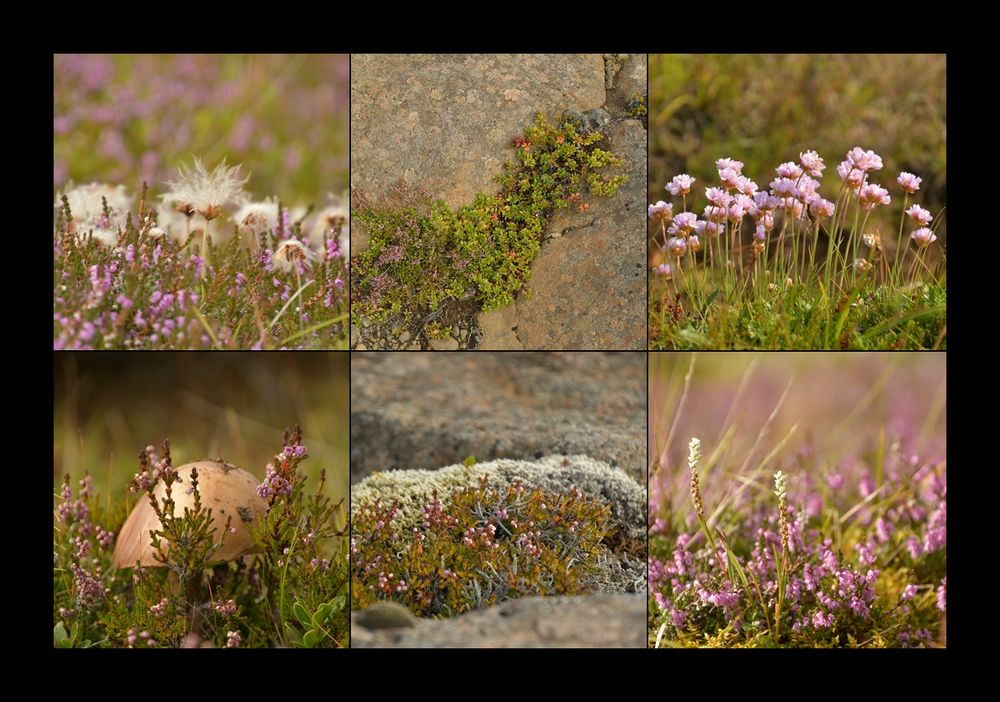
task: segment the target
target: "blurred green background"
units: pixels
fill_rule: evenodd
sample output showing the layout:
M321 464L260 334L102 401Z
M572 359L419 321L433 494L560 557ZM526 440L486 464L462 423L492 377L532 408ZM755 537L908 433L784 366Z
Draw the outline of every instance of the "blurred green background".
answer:
M764 188L774 177L774 168L784 161L797 160L799 152L815 149L827 164L820 193L832 201L840 187L835 168L853 146L871 149L883 157L884 168L872 174L871 180L890 190L892 205L876 210L883 233L897 231L903 198L895 179L900 171L909 171L923 178L920 192L910 198L937 215L945 203L946 171L946 61L944 55L915 54L804 55L764 54L692 55L664 54L649 56L649 202L669 199L664 187L675 174L688 173L697 178L698 215L705 207L704 188L719 183L714 161L725 156L745 162L744 173ZM944 244L945 221L936 232Z
M127 495L127 485L137 470L137 454L150 443L158 447L168 437L175 466L204 458L224 458L263 479L266 465L281 448L283 429L299 422L310 457L299 468L312 478L324 467L327 473L326 493L337 499L348 496L349 386L348 353L164 352L147 353L67 352L54 355L54 481L57 485L68 472L76 483L87 469L94 478L95 490L103 498L119 499Z
M317 55L273 54L237 55L210 54L146 55L57 54L54 58L54 187L58 189L72 179L76 184L97 181L121 184L137 194L144 179L158 193L163 193L162 181L176 177L176 166L199 156L210 169L224 158L253 174L246 189L259 200L271 195L290 205L311 204L322 207L328 192L339 194L348 187L349 157L349 57L343 54Z

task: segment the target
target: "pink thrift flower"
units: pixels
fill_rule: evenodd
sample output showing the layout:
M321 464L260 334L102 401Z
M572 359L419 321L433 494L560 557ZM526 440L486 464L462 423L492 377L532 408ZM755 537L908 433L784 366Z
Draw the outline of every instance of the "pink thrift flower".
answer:
M698 235L691 235L687 241L687 245L692 252L694 253L698 252L701 248L701 244Z
M824 160L820 157L816 151L810 151L799 154L799 161L804 171L814 177L821 177L822 172L825 168Z
M855 147L846 155L846 161L850 163L854 168L867 172L881 169L883 166L882 158L872 150L865 151L859 147Z
M779 165L775 170L777 175L781 178L797 179L803 175L803 170L799 165L793 162L786 162Z
M908 193L912 194L918 191L922 180L922 178L908 172L901 172L897 179L897 181L901 188Z
M666 281L672 280L672 266L668 263L664 263L654 268L654 272L655 274L663 276Z
M741 221L745 214L745 210L739 204L733 203L728 207L728 216L730 223L737 224Z
M676 228L676 232L689 232L693 230L697 221L697 217L694 213L688 212L682 212L674 217L674 227Z
M704 211L704 217L711 222L723 222L727 217L727 210L722 207L707 206Z
M672 218L672 205L661 200L653 204L648 205L648 216L655 221L670 221Z
M819 198L812 201L810 205L810 210L815 217L829 217L833 216L835 209L835 204L823 198Z
M918 225L925 226L933 220L933 217L930 211L916 204L915 204L906 210L906 214Z
M712 205L725 208L731 203L733 198L724 189L717 187L710 188L707 188L705 192L708 200Z
M779 177L770 183L771 190L776 196L785 198L790 197L795 197L797 193L797 189L795 181L786 177Z
M754 201L757 207L762 210L768 211L776 209L780 204L780 199L764 191L754 194Z
M726 168L719 171L720 181L728 188L737 188L739 184L740 175L734 170L730 168Z
M670 183L665 187L673 196L678 196L690 194L693 185L696 179L686 174L682 174L674 177Z
M716 161L716 166L720 173L726 169L730 169L736 172L738 175L742 173L742 168L744 167L744 163L730 158L723 158Z
M841 179L850 188L856 190L861 187L865 180L865 172L855 168L850 162L846 161L838 165L837 172Z
M685 239L680 237L674 237L666 241L667 248L672 255L679 258L685 254L687 250L687 245Z
M859 200L862 208L870 210L879 205L888 205L891 200L887 190L876 184L866 184L859 190Z
M938 239L931 229L924 227L915 230L910 234L911 238L919 248L925 248Z
M757 194L759 187L756 183L746 176L739 176L737 180L736 189L744 195L752 197Z

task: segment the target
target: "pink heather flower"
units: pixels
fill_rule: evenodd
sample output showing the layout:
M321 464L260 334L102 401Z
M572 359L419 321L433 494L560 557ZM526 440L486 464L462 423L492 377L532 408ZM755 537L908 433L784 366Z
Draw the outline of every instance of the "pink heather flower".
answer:
M724 168L719 171L720 181L728 188L737 188L739 184L740 175L734 170L730 168Z
M242 641L242 637L238 631L227 631L227 637L226 648L238 648Z
M687 239L687 244L690 250L694 253L698 252L701 248L699 237L696 235L692 235Z
M921 541L913 535L906 540L906 547L910 557L914 560L918 559L923 553L923 547Z
M854 168L861 170L865 172L879 170L884 166L881 157L871 150L866 151L858 147L854 147L847 155L845 160Z
M723 158L716 161L716 166L720 173L724 170L729 169L735 171L738 175L742 173L742 168L744 167L744 163L730 158Z
M803 175L803 169L797 164L791 161L780 164L775 170L776 174L781 178L797 179Z
M665 187L672 195L677 196L685 195L689 194L696 179L686 174L682 174L674 177L670 183Z
M667 248L673 256L680 258L686 253L687 247L685 239L680 237L674 237L666 241Z
M744 195L752 197L757 194L759 187L756 183L746 176L739 176L737 180L736 187L737 190Z
M670 221L672 218L672 205L661 200L653 204L648 205L648 216L655 221Z
M829 217L833 216L835 209L835 204L823 198L819 198L812 201L810 205L810 210L815 217Z
M918 191L922 180L922 178L908 172L901 172L897 179L897 181L901 188L908 193L912 194Z
M902 593L900 598L904 601L911 601L917 593L918 589L915 584L908 584L904 589Z
M664 263L654 268L654 273L658 275L662 275L666 281L670 281L672 278L672 266L668 263Z
M817 610L813 615L812 620L814 628L818 629L830 627L834 622L834 618L832 614L825 614L821 611Z
M770 187L775 195L781 197L795 197L797 194L797 189L795 181L786 177L779 177L770 183Z
M673 227L671 233L689 232L693 230L697 221L697 217L694 213L688 212L682 212L674 217Z
M679 629L684 627L686 621L687 615L683 610L674 609L671 615L671 622L674 627Z
M870 210L879 205L888 205L891 199L887 190L876 184L866 184L859 190L859 200L862 208Z
M940 586L936 589L936 608L943 612L946 612L946 577L942 578Z
M865 172L856 168L849 161L844 161L838 165L837 172L842 181L850 188L856 190L865 182Z
M717 187L706 188L706 197L711 204L718 207L727 207L731 203L733 198L724 189Z
M930 211L914 203L911 207L906 210L906 214L917 224L924 227L934 219Z
M816 151L810 151L799 154L799 162L805 172L814 177L821 177L822 172L825 168L824 160L820 157Z
M911 238L919 248L925 248L938 239L931 229L924 227L912 231Z

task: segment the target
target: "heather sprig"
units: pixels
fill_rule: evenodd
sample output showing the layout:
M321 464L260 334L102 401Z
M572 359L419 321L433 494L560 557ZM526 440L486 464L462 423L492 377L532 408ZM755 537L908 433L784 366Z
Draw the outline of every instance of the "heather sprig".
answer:
M422 509L422 522L408 530L398 525L398 505L385 505L378 499L356 506L351 542L352 598L355 609L382 600L396 600L421 616L446 617L518 597L533 595L575 594L588 591L587 579L596 568L604 539L609 535L610 509L572 489L568 494L550 494L515 483L503 489L491 488L485 478L479 486L440 496L436 493Z
M274 494L266 514L251 526L252 553L224 563L213 563L212 554L225 543L231 521L217 530L213 528L213 510L202 501L197 468L181 476L175 468L168 441L158 451L149 446L139 454L139 470L132 482L132 493L149 502L161 524L149 534L159 566L116 568L112 557L114 539L129 510L125 501L102 501L94 494L90 476L85 476L75 497L68 477L55 494L54 557L54 645L61 647L203 647L346 646L349 640L347 591L349 583L344 500L334 501L326 492L323 470L314 491L297 468L307 457L298 426L286 431L283 446L273 460L275 470L293 489ZM179 489L191 496L192 505L181 514L175 509Z

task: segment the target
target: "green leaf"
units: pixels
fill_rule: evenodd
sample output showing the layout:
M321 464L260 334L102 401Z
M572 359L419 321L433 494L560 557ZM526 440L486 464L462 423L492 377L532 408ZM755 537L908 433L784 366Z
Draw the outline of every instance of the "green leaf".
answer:
M69 640L69 635L62 623L60 622L55 625L54 630L54 644L61 646Z
M305 627L311 627L313 623L312 617L305 607L301 602L296 601L293 605L292 610L294 617Z
M333 599L330 603L333 609L333 611L337 612L341 611L345 608L347 600L346 595L340 595Z
M311 629L303 634L303 645L307 648L314 648L318 642L319 638L319 633L316 629Z

